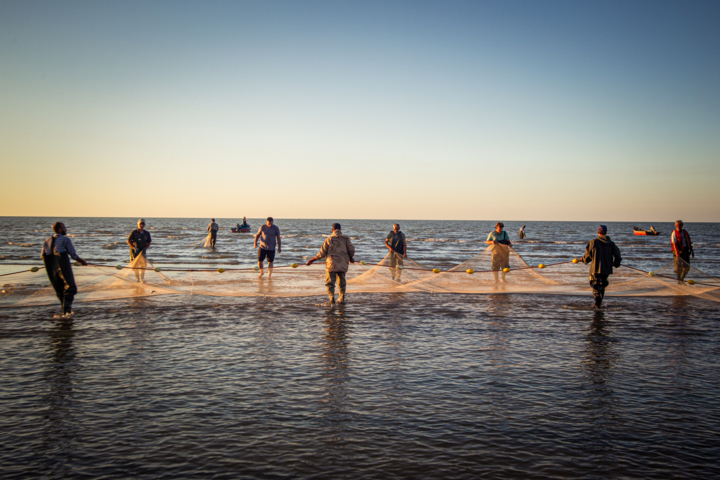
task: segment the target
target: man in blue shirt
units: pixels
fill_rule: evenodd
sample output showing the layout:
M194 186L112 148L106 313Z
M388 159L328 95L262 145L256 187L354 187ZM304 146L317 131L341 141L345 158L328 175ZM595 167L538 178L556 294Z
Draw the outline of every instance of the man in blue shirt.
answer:
M489 233L486 243L492 245L491 256L491 269L494 275L496 284L500 273L500 280L504 283L506 274L502 270L509 267L509 249L512 245L507 232L503 230L505 225L501 222L498 222L495 227L495 230Z
M77 291L70 259L71 258L86 266L87 262L77 255L71 240L66 236L67 232L65 225L61 222L56 222L53 226L54 235L45 240L42 251L42 257L48 277L62 306L63 311L63 315L68 316L72 315L72 304Z

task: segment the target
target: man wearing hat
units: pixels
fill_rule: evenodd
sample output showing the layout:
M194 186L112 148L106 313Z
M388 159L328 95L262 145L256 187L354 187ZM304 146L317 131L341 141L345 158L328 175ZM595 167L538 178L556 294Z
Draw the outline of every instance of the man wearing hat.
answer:
M505 280L505 274L504 269L510 267L509 260L509 250L512 246L508 233L504 230L504 223L498 222L495 227L494 231L489 233L486 243L492 245L491 254L491 269L495 278L496 284L500 273L500 279L504 284Z
M608 279L609 275L613 273L613 267L618 268L621 263L621 255L618 248L607 234L607 227L604 225L599 225L597 232L599 237L590 241L586 247L582 262L585 264L591 264L589 277L595 301L595 308L600 308L604 297L605 289L609 284Z

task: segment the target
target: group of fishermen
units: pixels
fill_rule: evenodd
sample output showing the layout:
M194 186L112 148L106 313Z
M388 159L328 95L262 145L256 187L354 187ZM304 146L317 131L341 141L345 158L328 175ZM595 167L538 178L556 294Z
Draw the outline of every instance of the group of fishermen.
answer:
M61 304L64 315L72 315L72 303L77 291L70 259L87 266L87 261L79 257L67 233L67 229L62 222L56 222L53 226L54 235L44 241L42 255L47 274ZM342 233L340 223L332 223L332 234L326 238L317 254L306 262L308 266L321 259L326 259L325 285L331 306L335 304L335 285L339 283L338 303L344 303L346 290L346 275L350 263L354 263L355 249L350 238ZM620 250L607 234L607 226L599 225L596 238L587 243L582 260L583 264L590 264L589 276L596 308L601 307L609 277L622 261ZM281 252L281 234L272 217L268 217L265 224L260 227L254 238L254 248L258 249L259 279L264 275L264 260L268 261L268 279L271 275L277 246L277 253ZM690 271L690 260L694 255L691 238L682 221L678 220L671 235L671 242L674 259L674 267L678 283L683 285L686 274ZM513 245L501 221L487 237L486 243L494 247L491 251L491 268L497 281L505 282L505 268L509 268L509 249ZM398 282L407 253L407 239L396 222L392 230L386 237L384 242L390 253L390 268L392 279ZM139 256L144 257L152 242L151 234L145 229L146 223L141 217L127 239L131 262ZM217 228L212 229L212 224L217 225L213 218L208 231L217 233ZM143 275L145 270L139 269L135 275ZM524 225L519 235L524 238ZM143 281L142 277L138 276L138 281Z

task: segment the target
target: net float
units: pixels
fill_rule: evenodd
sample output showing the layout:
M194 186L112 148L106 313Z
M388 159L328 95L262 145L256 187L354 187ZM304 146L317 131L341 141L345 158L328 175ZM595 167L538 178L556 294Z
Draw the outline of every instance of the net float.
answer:
M693 280L687 280L687 283L690 285L694 285L696 282Z
M504 272L506 273L511 271L511 269L507 267L503 269L503 273Z
M473 274L475 271L472 269L468 269L466 272L466 273L471 274Z
M253 270L258 271L259 271L259 265L258 267L257 265L253 267Z
M298 264L297 263L293 263L289 266L291 266L291 268L298 268Z
M33 267L29 270L32 272L36 272L40 269L37 267Z
M225 269L223 268L218 268L217 271L219 273L224 273L225 271Z
M578 259L576 258L575 257L572 261L572 263L576 264L578 263Z
M154 270L156 272L160 272L161 270L161 268L159 267L155 267Z
M121 269L125 268L121 265L116 265L115 268L119 270L123 270Z
M438 274L436 273L440 273L440 270L438 268L434 268L432 271L432 272Z
M539 263L538 268L543 269L547 266L543 264L540 264Z

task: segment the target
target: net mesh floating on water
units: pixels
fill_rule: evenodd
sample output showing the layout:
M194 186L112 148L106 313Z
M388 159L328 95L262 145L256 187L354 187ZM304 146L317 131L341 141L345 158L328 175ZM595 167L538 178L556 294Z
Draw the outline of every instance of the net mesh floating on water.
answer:
M588 266L565 261L540 268L530 265L512 248L499 245L489 247L474 257L448 270L435 272L432 266L423 265L409 258L400 259L392 253L376 264L352 264L347 275L348 293L407 293L416 292L473 294L520 293L559 295L589 295ZM95 265L73 269L79 292L75 302L85 302L162 295L251 296L287 297L325 295L325 268L323 263L300 267L276 266L270 279L266 268L262 279L254 269L212 268L191 269L183 268L155 268L150 261L141 255L119 271L115 266ZM673 265L671 261L651 273L626 266L615 269L606 292L606 296L667 296L690 295L720 302L720 280L690 265L684 284L678 284ZM55 303L57 299L43 270L33 272L28 270L5 278L0 301L1 307L44 305Z

